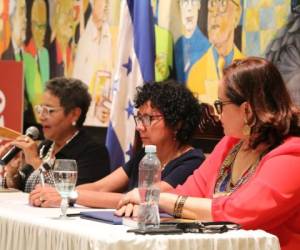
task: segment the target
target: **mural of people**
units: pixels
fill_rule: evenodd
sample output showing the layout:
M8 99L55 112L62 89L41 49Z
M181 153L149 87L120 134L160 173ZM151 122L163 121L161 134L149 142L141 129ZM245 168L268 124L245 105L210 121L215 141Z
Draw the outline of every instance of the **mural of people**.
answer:
M7 59L19 61L23 60L24 47L24 43L26 36L26 27L27 23L26 14L26 4L25 0L13 0L15 1L10 0L9 3L9 16L11 31L11 40L9 45L7 49L3 54L2 59Z
M217 88L222 68L232 62L232 60L245 57L234 44L234 31L240 21L242 10L242 8L240 0L208 0L208 21L207 25L209 42L213 45L208 50L192 67L188 76L187 86L195 93L202 102L206 102L212 104L217 98Z
M9 45L2 55L1 59L6 60L14 60L19 62L22 61L24 69L24 82L25 86L24 91L24 129L31 125L36 123L35 117L33 111L32 106L29 100L29 96L27 87L26 83L25 72L26 67L24 58L26 57L26 53L24 48L24 44L26 37L27 18L26 17L27 6L25 0L12 0L8 1L3 1L7 3L7 7L9 3L9 19L11 38Z
M32 4L31 12L30 26L31 29L30 32L32 36L25 48L25 52L23 58L25 69L25 75L26 89L28 94L28 98L30 102L33 106L40 103L44 88L44 85L47 80L49 80L50 72L49 56L48 51L44 46L44 42L46 30L48 22L47 18L48 16L47 4L46 4L45 0L34 0Z
M80 13L78 11L78 6L75 0L63 0L65 1L56 0L52 6L53 10L53 15L51 20L52 24L51 25L52 31L50 49L49 47L50 63L50 78L58 76L71 76L73 68L73 59L75 51L74 46L74 37L77 25L79 21L78 17Z
M182 22L183 34L176 42L175 47L175 59L177 78L180 81L185 83L187 79L188 74L192 66L207 50L210 46L210 44L197 25L198 18L198 14L201 6L200 0L179 0L179 5L181 18Z
M166 79L170 76L173 66L173 42L172 35L169 30L164 27L160 26L159 22L160 16L159 16L161 11L164 12L164 9L160 10L160 5L161 1L157 0L152 0L151 3L153 12L154 22L155 23L154 28L156 41L155 42L155 51L156 55L155 64L155 79L157 82L162 81ZM163 13L164 16L167 13Z
M159 81L173 76L175 69L178 80L182 82L195 93L201 101L211 103L217 98L217 83L221 76L221 69L234 59L245 57L240 51L241 44L246 55L256 54L260 56L264 55L279 67L295 101L300 105L299 78L299 26L299 9L286 18L290 10L290 0L284 0L277 1L235 0L150 0L153 8L156 42L155 79ZM60 76L71 76L79 78L86 83L93 98L91 108L88 113L85 125L96 126L107 126L110 113L111 95L111 86L113 77L115 58L118 29L120 0L0 0L0 59L23 61L24 66L25 92L25 110L39 102L39 96L42 92L44 82L53 77ZM243 31L242 41L237 41L240 37L239 30ZM242 23L240 21L243 9L245 11ZM266 51L264 49L272 41ZM30 116L25 115L25 120Z
M86 28L81 36L79 41L74 64L73 76L80 79L88 85L90 93L92 97L92 101L85 123L85 125L103 126L108 124L110 111L111 95L111 83L114 59L113 47L116 41L116 31L108 24L108 0L92 0L92 13L87 23Z

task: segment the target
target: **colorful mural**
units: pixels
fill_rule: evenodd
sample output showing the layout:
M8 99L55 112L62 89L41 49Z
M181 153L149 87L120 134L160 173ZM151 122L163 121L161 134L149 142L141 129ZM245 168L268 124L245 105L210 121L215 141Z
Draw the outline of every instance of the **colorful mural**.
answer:
M40 102L41 95L43 91L45 82L51 78L59 76L76 77L86 83L93 98L91 107L88 113L85 125L98 126L107 126L110 112L111 94L111 83L115 54L114 48L117 38L120 5L118 0L66 0L62 1L56 0L0 0L0 10L1 14L0 27L0 55L2 60L10 60L23 61L24 71L26 106L25 104L25 123L31 124L36 122L32 107Z
M300 105L299 76L300 55L299 20L299 9L296 2L292 14L289 0L150 0L152 7L155 29L156 54L155 65L155 79L159 81L171 77L176 78L193 91L200 101L211 103L217 98L217 88L223 67L231 63L234 59L252 55L267 57L278 66L284 77L296 103ZM55 76L67 76L79 78L86 83L92 96L92 102L85 125L96 126L108 126L112 99L112 90L116 60L119 53L117 46L121 0L0 0L0 56L2 60L24 61L25 95L25 122L30 123L34 122L35 118L31 107L38 103L46 81Z

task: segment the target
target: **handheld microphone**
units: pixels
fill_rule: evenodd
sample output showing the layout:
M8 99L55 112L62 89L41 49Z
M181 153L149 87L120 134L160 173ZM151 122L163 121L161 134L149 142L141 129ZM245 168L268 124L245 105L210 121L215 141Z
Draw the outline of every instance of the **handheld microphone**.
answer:
M0 161L0 165L5 165L9 163L11 159L13 159L17 154L17 153L21 151L21 149L15 146L14 146L2 157L1 157ZM37 139L39 135L39 131L36 127L32 126L28 128L27 127L25 135L35 140Z

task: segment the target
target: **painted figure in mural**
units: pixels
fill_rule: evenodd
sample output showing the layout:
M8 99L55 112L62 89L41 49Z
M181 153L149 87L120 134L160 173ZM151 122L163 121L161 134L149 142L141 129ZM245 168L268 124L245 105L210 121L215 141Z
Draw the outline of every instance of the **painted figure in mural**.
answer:
M294 102L299 106L300 106L300 46L300 5L298 5L289 16L287 24L286 24L269 45L266 51L266 58L273 62L279 69L284 79L288 89Z
M184 83L186 82L189 72L194 63L207 51L210 46L210 44L206 37L202 33L197 25L198 17L198 13L200 9L201 5L200 0L179 0L179 5L182 24L183 30L183 35L178 38L175 45L175 58L177 78L180 81Z
M204 55L195 63L191 69L188 77L187 86L196 94L201 101L212 104L217 97L218 80L219 80L221 76L222 68L230 64L235 59L243 58L244 57L237 47L234 44L234 32L240 21L242 10L242 8L240 0L208 0L208 21L207 25L208 31L208 36L209 40L212 45Z
M111 83L114 59L113 50L115 40L116 42L115 31L110 26L108 22L108 0L92 0L92 13L90 19L88 20L86 28L80 38L74 64L73 77L81 79L84 82L89 86L89 91L92 97L92 101L86 120L85 125L107 126L110 112L111 94Z
M47 3L43 0L34 0L32 4L31 12L30 25L30 31L32 36L25 48L24 58L26 87L29 101L33 106L40 103L45 83L49 78L50 72L49 57L48 50L44 46L44 40L48 22L48 18Z
M8 48L4 52L1 59L6 60L14 60L18 62L23 61L24 70L26 66L24 58L26 57L26 53L24 49L24 44L26 37L26 33L27 21L26 14L27 8L25 0L11 0L9 1L4 1L3 3L9 4L9 22L11 35L11 39ZM28 91L26 83L26 78L25 77L24 100L24 129L30 125L35 123L35 119L31 103L30 103L28 95Z
M169 30L164 27L160 26L159 20L160 18L159 14L160 10L160 0L152 0L151 2L153 13L154 20L155 24L155 51L156 55L155 64L155 81L162 81L166 79L170 76L173 65L173 42L172 35Z
M3 59L4 59L2 55L4 51L6 51L9 46L10 40L10 33L9 14L9 0L3 0L1 1L0 2L0 58Z
M50 78L57 76L67 76L71 75L73 64L74 42L73 40L75 32L76 26L78 23L78 14L76 2L75 0L65 0L63 1L55 1L53 8L53 16L51 20L52 33L51 42L49 50L50 58Z
M11 41L8 48L7 49L3 54L2 60L3 59L8 59L12 60L21 61L23 60L24 47L24 43L26 36L26 27L27 23L26 14L26 4L25 0L10 0L9 3L9 16L11 31Z

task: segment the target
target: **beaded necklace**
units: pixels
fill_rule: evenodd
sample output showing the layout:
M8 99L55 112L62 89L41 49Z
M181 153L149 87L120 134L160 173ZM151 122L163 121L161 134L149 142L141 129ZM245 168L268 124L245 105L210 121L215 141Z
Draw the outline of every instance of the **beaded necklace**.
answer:
M249 179L254 173L258 164L261 159L268 151L268 150L263 151L257 158L248 168L242 175L234 185L231 181L232 171L233 164L238 153L242 145L242 141L235 146L233 148L226 157L222 164L221 168L220 168L217 180L214 191L215 195L217 193L225 193L229 194L233 192L237 189L243 184L247 182Z

